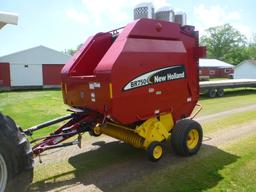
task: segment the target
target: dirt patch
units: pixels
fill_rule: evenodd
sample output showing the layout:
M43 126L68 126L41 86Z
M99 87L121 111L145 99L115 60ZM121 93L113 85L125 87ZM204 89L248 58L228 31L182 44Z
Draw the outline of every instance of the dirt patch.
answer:
M244 107L233 109L217 113L209 115L200 116L200 115L196 118L194 119L200 122L201 123L203 123L209 121L213 121L219 118L221 118L232 115L238 113L249 111L255 109L256 109L256 104L252 105Z
M56 160L56 158L60 158L63 160L65 160L73 156L92 150L96 150L100 147L99 146L94 144L94 143L101 142L109 143L110 142L117 141L116 139L103 135L99 137L92 137L88 139L84 138L82 139L81 148L80 148L76 145L71 146L57 149L53 149L48 151L45 151L40 157L42 161L42 164L46 164L48 163L55 162ZM35 160L36 165L39 164L39 158L38 156Z
M241 138L250 134L256 134L256 121L250 121L250 122L234 126L229 127L229 128L218 131L213 133L207 134L207 135L204 140L204 143L212 145L217 146L224 144L226 144L239 138Z

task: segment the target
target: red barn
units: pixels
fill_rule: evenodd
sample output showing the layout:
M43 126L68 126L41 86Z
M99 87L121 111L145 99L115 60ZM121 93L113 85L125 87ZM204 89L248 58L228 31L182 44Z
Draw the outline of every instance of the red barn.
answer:
M48 48L44 46L39 46L29 49L25 50L8 55L0 57L0 89L21 88L36 88L43 87L47 88L52 87L60 87L60 72L64 64L69 60L70 56L64 54L55 50Z
M233 76L234 70L234 66L225 62L215 59L200 59L199 62L199 73L200 77L220 78L229 78L232 74Z

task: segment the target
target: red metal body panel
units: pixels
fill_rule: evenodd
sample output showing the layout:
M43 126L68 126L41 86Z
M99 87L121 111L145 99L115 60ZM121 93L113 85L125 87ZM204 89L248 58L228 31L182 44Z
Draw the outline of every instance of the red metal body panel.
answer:
M66 65L62 71L62 83L64 102L70 106L95 110L122 124L127 124L153 117L159 113L172 112L175 121L190 115L198 100L199 94L198 59L205 55L205 49L198 46L198 34L193 27L189 26L181 28L178 24L174 23L149 19L142 19L127 25L116 39L111 32L107 33L101 33L89 38L88 40L76 55Z
M0 86L6 87L10 87L11 86L10 77L10 64L8 63L1 63L0 66Z
M45 64L41 65L43 66L43 85L60 85L61 83L60 73L62 68L63 68L64 65L62 64Z

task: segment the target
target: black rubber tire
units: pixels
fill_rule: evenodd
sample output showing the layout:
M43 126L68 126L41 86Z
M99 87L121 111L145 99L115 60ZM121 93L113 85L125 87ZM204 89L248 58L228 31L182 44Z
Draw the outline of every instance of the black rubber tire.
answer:
M5 192L26 191L33 178L33 167L34 163L33 158L31 147L29 142L21 131L17 127L14 121L10 117L2 115L0 112L0 153L4 160L7 168L7 183L5 188Z
M156 162L160 160L163 156L164 151L163 146L163 144L161 142L155 141L153 142L149 145L149 146L147 150L147 155L149 160L153 162ZM158 146L161 147L162 151L162 153L160 157L159 158L155 158L153 154L154 149Z
M103 133L96 133L94 129L96 128L94 127L92 128L91 129L89 132L90 135L96 137L102 136L100 135Z
M223 97L224 95L224 90L221 88L220 87L217 91L217 96L219 97Z
M193 120L187 119L183 119L179 121L178 121L173 129L172 128L171 135L171 144L176 154L182 156L190 156L196 154L199 150L202 144L203 132L200 124L197 122ZM197 144L193 149L189 149L187 145L188 134L192 129L196 129L198 131L199 139Z
M211 98L215 98L217 94L217 90L213 88L214 89L210 89L208 92L208 96Z

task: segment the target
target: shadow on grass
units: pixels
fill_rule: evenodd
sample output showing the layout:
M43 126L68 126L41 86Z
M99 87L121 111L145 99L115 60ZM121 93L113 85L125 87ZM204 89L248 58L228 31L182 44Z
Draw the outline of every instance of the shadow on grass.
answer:
M77 155L70 158L69 162L76 170L63 173L32 184L30 191L65 190L71 190L72 185L76 185L81 182L82 186L81 191L87 191L88 185L93 185L103 191L202 191L216 186L223 178L219 172L226 166L235 162L238 157L210 145L203 145L200 152L195 156L184 158L176 156L171 150L167 150L162 160L157 163L151 163L145 159L145 154L140 150L135 149L125 144L118 142L105 143L100 141L94 145L100 145L98 149ZM71 174L75 176L70 179L66 177Z
M225 95L222 97L217 97L213 99L224 98L233 97L237 96L246 95L255 95L256 93L256 88L238 88L234 89L225 89ZM214 98L208 98L210 97L206 94L201 94L200 96L200 100L205 100L212 99Z

